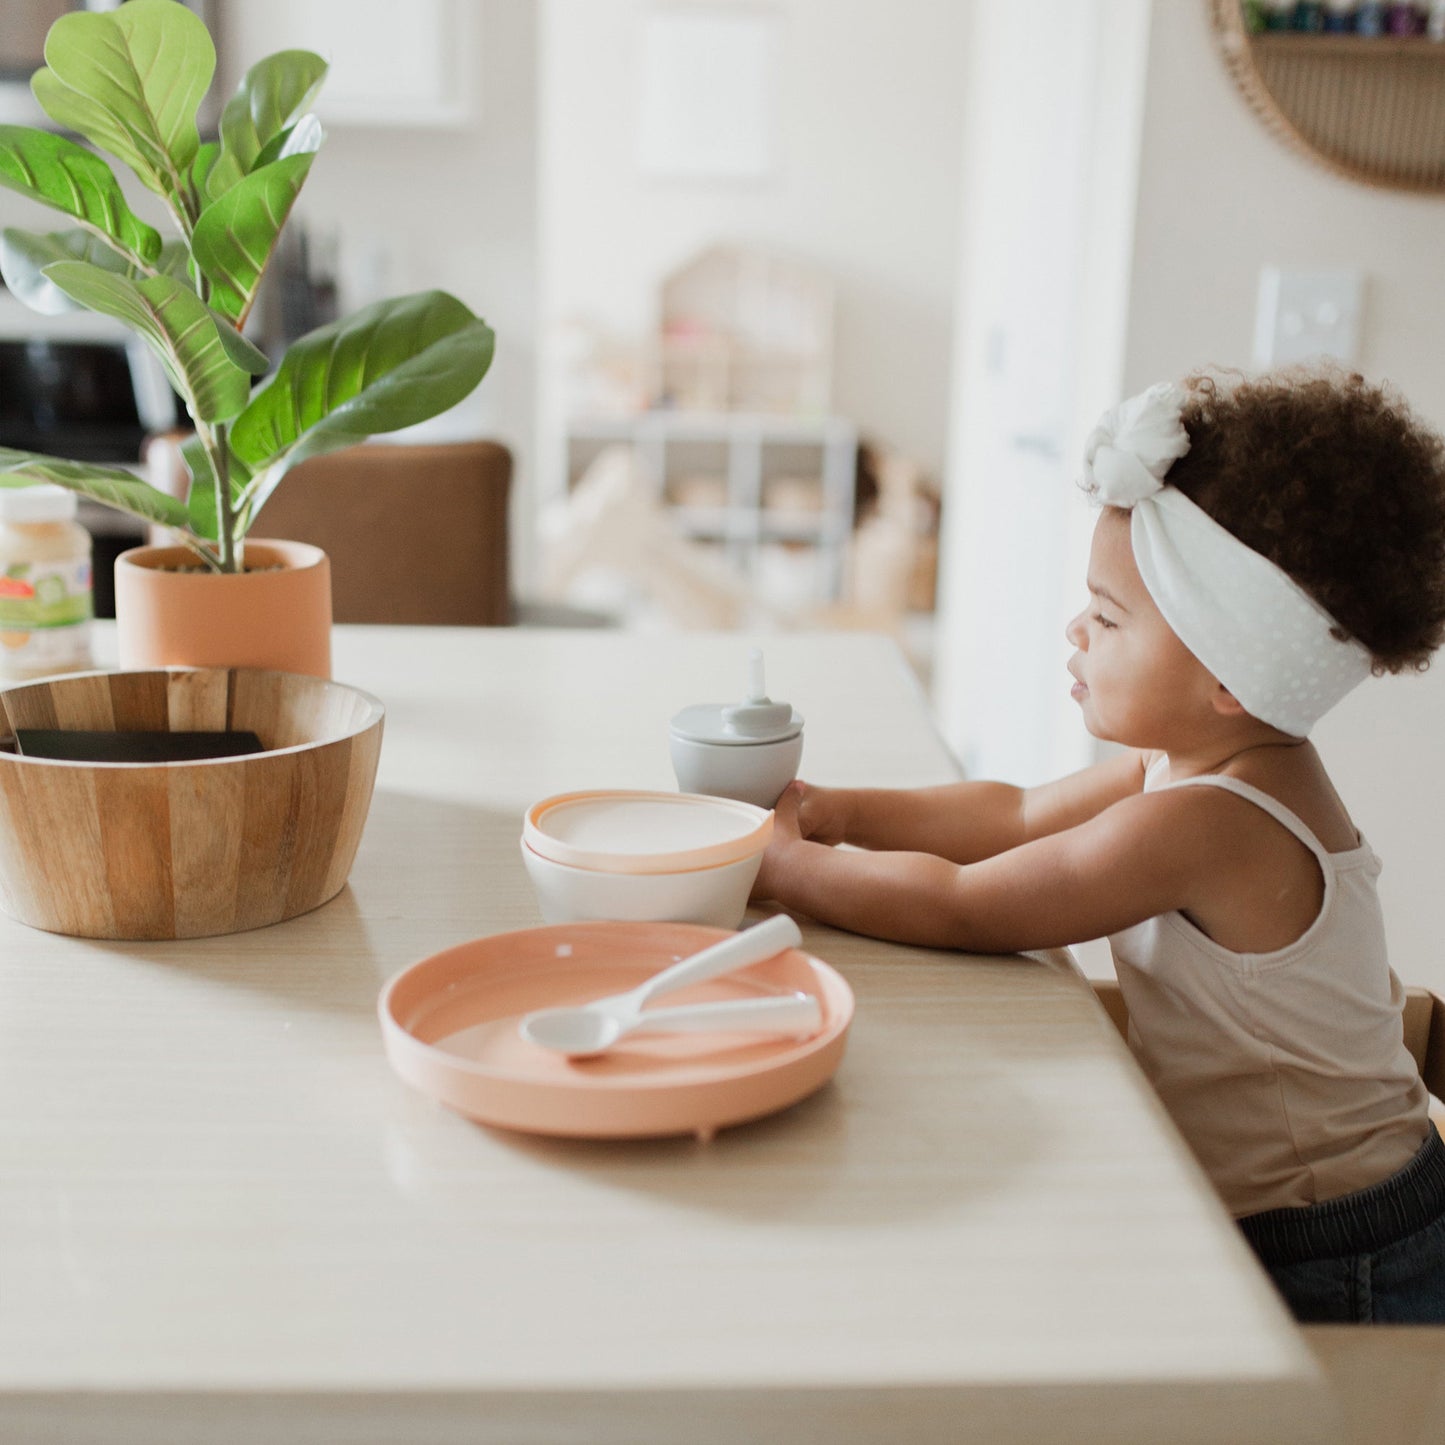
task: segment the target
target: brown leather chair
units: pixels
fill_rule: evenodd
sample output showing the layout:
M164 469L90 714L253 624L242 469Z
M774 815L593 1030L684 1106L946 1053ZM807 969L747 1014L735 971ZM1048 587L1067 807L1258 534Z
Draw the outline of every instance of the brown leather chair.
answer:
M332 570L334 618L339 622L477 625L502 625L510 622L508 504L513 459L505 447L488 440L438 445L370 443L310 459L289 472L258 515L251 534L313 543L328 553Z

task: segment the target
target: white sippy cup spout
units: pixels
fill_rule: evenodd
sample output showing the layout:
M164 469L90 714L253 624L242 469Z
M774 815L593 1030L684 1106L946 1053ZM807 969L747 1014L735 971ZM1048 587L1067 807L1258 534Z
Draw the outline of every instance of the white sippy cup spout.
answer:
M748 696L746 702L722 708L723 723L728 732L744 737L769 735L788 725L792 717L791 703L770 701L765 690L763 653L760 648L750 649L748 660L749 680Z
M748 656L749 687L746 701L757 703L765 703L769 701L765 687L764 658L761 648L752 648Z

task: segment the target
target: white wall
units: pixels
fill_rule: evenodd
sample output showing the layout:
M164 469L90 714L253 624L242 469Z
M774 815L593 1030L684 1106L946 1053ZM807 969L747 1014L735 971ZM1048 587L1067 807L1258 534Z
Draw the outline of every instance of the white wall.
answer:
M833 275L838 287L834 407L872 435L940 472L947 428L949 355L956 246L967 5L923 0L780 0L750 9L778 16L781 36L777 172L764 180L727 182L659 181L638 174L634 133L642 23L652 0L546 0L542 7L542 257L544 314L550 318L583 317L621 334L641 337L653 322L657 281L710 241L757 241L817 263Z
M1213 46L1204 3L1154 0L1125 363L1128 391L1207 362L1248 365L1258 271L1265 264L1360 267L1368 276L1359 363L1366 374L1395 382L1433 425L1445 428L1445 288L1440 282L1445 246L1445 199L1392 194L1341 180L1288 151L1255 120L1235 91ZM1321 725L1315 739L1359 825L1386 864L1381 882L1395 965L1402 977L1445 991L1445 943L1434 911L1445 847L1445 658L1426 677L1370 680Z
M466 0L475 6L474 113L467 124L449 129L373 127L332 123L294 214L317 238L333 233L339 244L343 310L386 296L436 286L453 292L491 325L497 334L496 359L474 398L465 404L467 425L506 444L515 456L513 551L525 550L534 431L536 343L536 76L537 8L532 0ZM227 64L225 9L218 23L220 64ZM326 123L324 87L317 108ZM236 79L227 65L227 91Z

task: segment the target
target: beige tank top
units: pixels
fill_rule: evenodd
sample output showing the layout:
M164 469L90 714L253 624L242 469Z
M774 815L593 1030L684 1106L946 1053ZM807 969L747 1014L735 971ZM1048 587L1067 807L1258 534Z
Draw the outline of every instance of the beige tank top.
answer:
M1404 989L1388 964L1376 882L1381 864L1362 838L1354 850L1329 854L1296 815L1261 790L1231 777L1207 775L1157 785L1152 769L1144 788L1202 785L1222 788L1256 804L1309 847L1319 861L1325 883L1322 910L1303 936L1285 948L1262 954L1235 954L1215 943L1178 911L1155 917L1109 938L1120 986L1130 1017L1129 1046L1227 1205L1236 1216L1323 1201L1378 1183L1405 1165L1419 1149L1427 1129L1428 1096L1403 1038Z

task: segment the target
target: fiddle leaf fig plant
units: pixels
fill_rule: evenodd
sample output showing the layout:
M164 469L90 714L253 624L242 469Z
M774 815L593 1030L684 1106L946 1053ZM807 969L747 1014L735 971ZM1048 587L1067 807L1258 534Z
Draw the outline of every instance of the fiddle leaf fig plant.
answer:
M32 90L50 119L124 165L159 202L174 234L168 238L133 210L112 166L77 140L39 128L0 124L0 184L67 216L70 226L44 235L8 227L0 235L0 273L15 296L39 312L85 309L118 319L152 349L189 414L195 433L181 448L191 479L185 500L151 486L130 471L0 447L0 485L57 484L135 516L175 528L206 567L225 572L244 568L244 540L257 512L289 469L305 459L426 420L461 401L485 376L495 348L492 330L455 297L437 290L384 300L295 340L275 365L244 333L268 264L324 137L310 106L326 75L326 62L308 51L281 51L252 66L222 111L217 141L201 141L196 114L215 77L215 48L203 21L175 0L130 0L112 12L65 14L52 25Z

